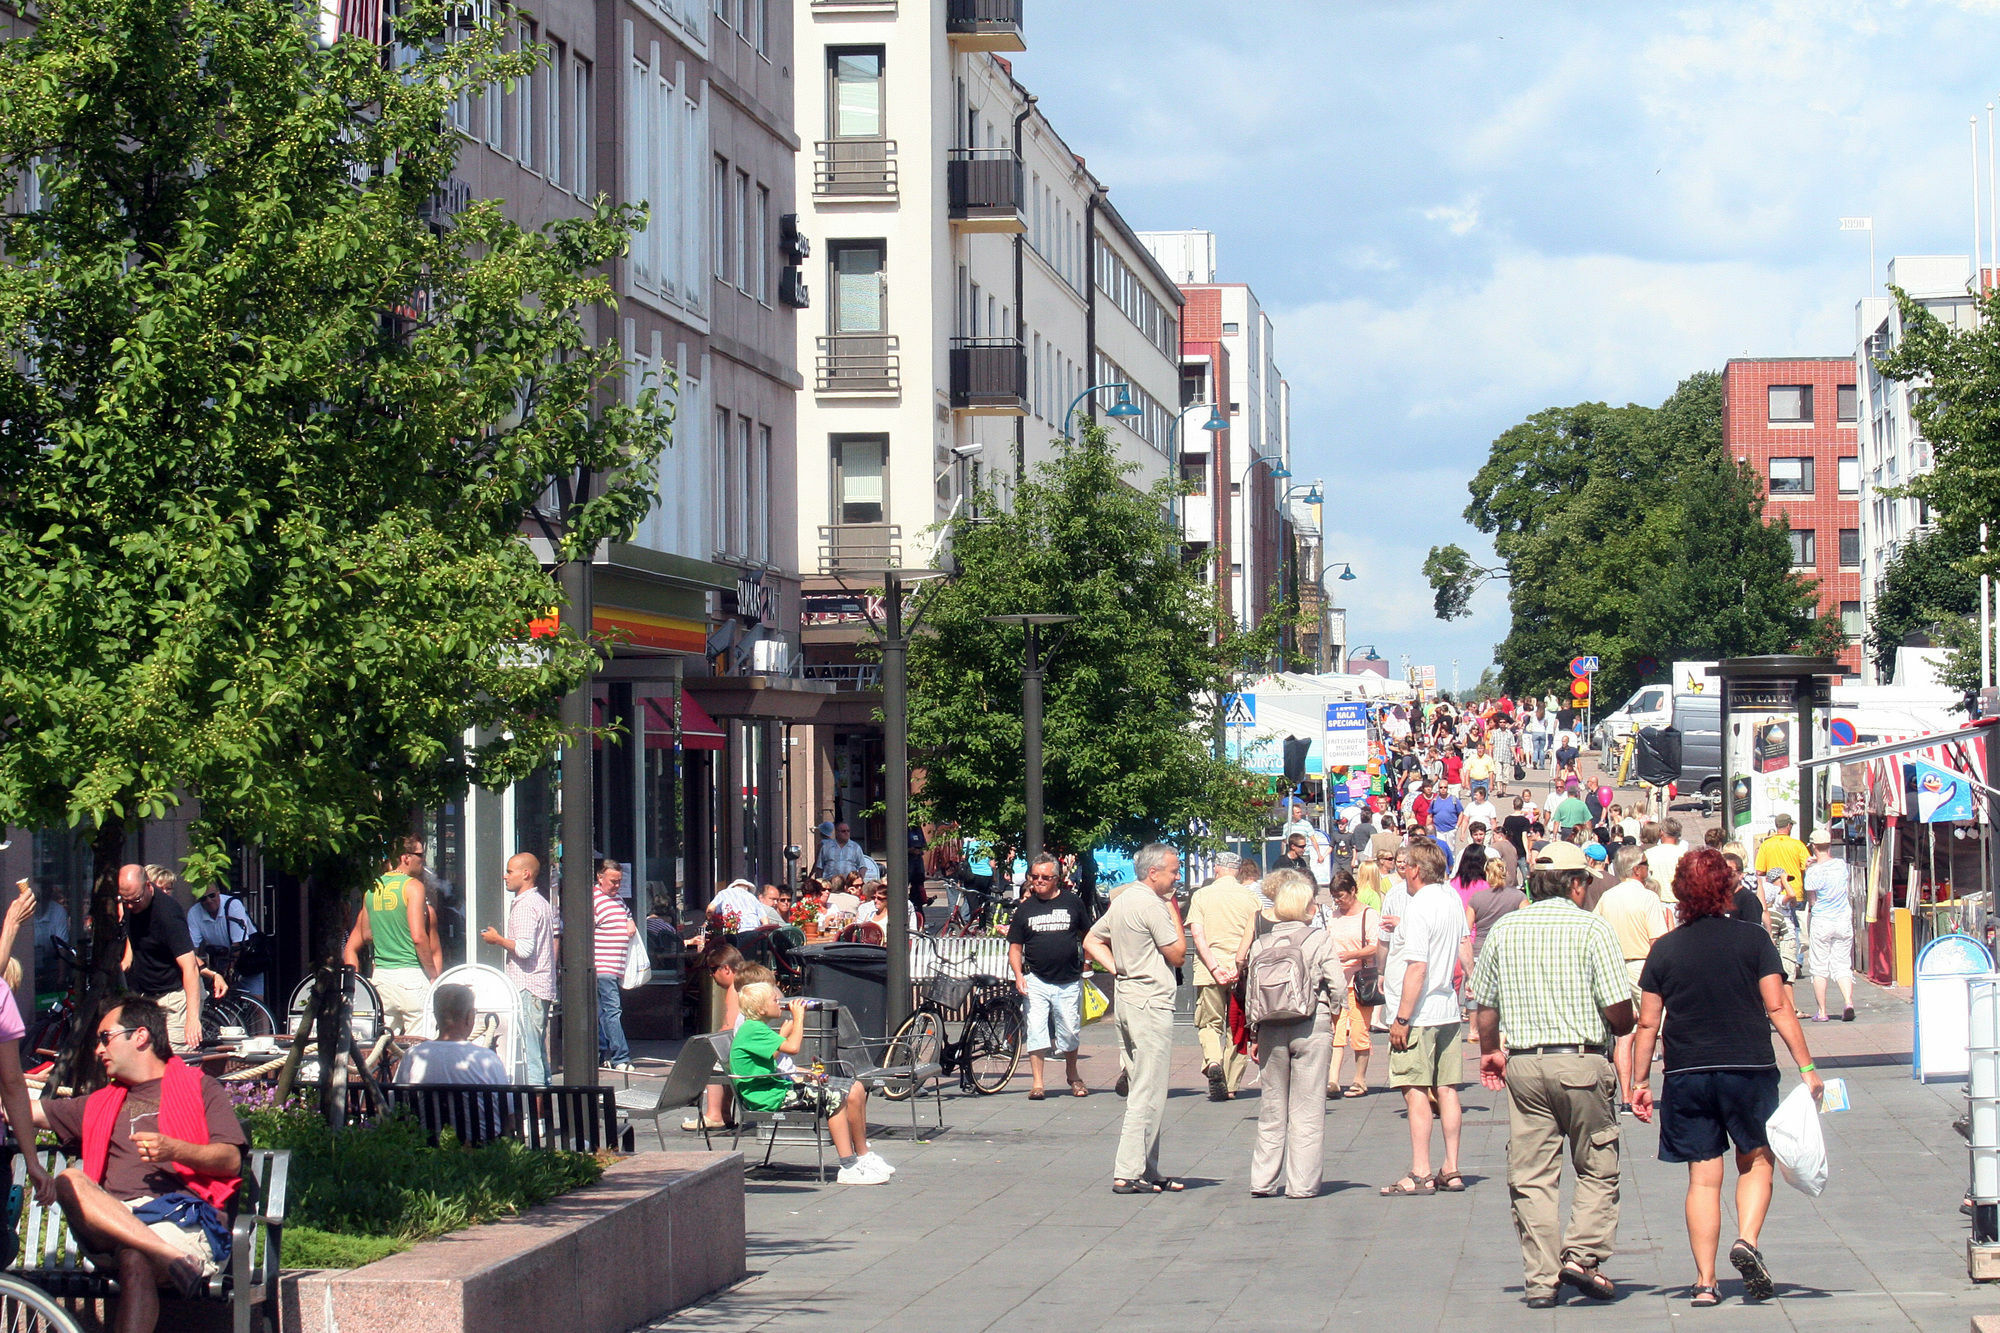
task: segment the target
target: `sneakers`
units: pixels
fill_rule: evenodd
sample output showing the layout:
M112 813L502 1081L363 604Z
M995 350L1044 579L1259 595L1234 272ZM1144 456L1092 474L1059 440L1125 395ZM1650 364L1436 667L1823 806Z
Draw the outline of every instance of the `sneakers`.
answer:
M836 1178L837 1183L844 1185L878 1185L889 1181L889 1172L877 1168L866 1158L858 1158L852 1166L840 1168Z
M610 1064L606 1066L614 1072L629 1073L637 1072L634 1064L628 1061Z
M868 1164L885 1175L893 1176L897 1169L872 1150L859 1158L857 1164Z

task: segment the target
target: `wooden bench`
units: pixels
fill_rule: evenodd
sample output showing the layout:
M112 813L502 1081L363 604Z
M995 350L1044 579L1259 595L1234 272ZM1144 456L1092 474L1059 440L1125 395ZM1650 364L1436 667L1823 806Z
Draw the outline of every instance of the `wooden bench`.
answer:
M516 1138L531 1148L554 1148L589 1153L605 1150L632 1152L634 1135L628 1125L621 1135L615 1089L609 1086L388 1084L382 1088L389 1112L406 1109L415 1116L433 1142L443 1128L451 1128L463 1143L475 1145L500 1137Z
M235 1333L249 1333L256 1322L277 1333L279 1282L290 1154L287 1150L248 1149L231 1225L232 1245L229 1262L212 1277L199 1300L231 1305ZM26 1166L18 1151L10 1148L11 1183L23 1191L18 1255L12 1272L57 1298L99 1299L116 1295L120 1287L114 1275L96 1268L86 1259L59 1206L38 1204L26 1178ZM60 1151L47 1150L43 1162L53 1176L72 1164Z

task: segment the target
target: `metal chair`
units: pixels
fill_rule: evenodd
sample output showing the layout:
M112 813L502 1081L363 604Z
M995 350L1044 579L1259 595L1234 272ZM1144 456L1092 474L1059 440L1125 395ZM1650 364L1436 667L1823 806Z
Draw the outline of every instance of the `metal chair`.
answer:
M616 1093L616 1103L622 1118L628 1122L651 1121L663 1152L668 1147L663 1120L669 1113L691 1107L700 1109L704 1095L717 1070L717 1051L712 1039L716 1034L703 1034L688 1039L656 1093L627 1088ZM704 1145L711 1146L706 1116L701 1116Z
M910 1103L912 1133L920 1129L917 1107L926 1088L934 1094L937 1114L936 1130L944 1129L942 1091L944 1070L942 1065L943 1029L935 1013L917 1012L898 1038L872 1039L861 1034L851 1012L843 1006L838 1012L836 1037L841 1073L854 1078L873 1095Z

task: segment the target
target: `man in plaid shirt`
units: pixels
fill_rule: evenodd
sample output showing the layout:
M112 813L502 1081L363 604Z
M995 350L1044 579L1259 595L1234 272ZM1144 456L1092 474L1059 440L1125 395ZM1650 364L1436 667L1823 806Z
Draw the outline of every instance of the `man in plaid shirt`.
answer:
M1559 1285L1572 1285L1591 1298L1608 1301L1616 1289L1597 1269L1612 1252L1618 1217L1619 1160L1618 1083L1611 1057L1612 1041L1635 1025L1631 986L1612 927L1580 904L1594 875L1579 846L1557 840L1531 856L1530 903L1500 919L1492 928L1478 957L1471 984L1483 1085L1509 1094L1508 1180L1523 1254L1527 1306L1552 1308ZM1577 1169L1569 1227L1559 1238L1559 1187L1565 1148Z

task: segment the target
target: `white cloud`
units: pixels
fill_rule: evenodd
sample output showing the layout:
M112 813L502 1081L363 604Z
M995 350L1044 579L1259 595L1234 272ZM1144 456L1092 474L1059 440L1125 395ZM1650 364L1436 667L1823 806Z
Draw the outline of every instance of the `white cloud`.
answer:
M1463 200L1459 205L1439 205L1423 209L1421 215L1425 220L1442 223L1454 236L1465 236L1477 228L1481 219L1477 199L1473 197Z

